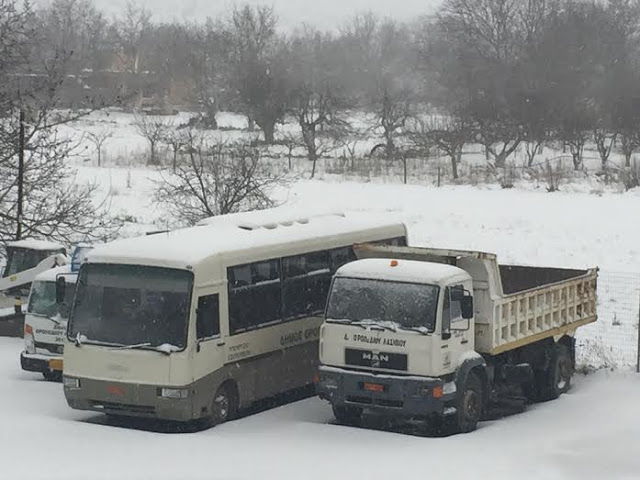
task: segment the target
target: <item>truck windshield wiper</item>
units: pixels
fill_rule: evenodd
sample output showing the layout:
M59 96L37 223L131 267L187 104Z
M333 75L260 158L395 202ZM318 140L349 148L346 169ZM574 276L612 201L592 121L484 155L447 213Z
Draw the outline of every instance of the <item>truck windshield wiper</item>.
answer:
M325 320L329 323L349 324L353 323L348 319L327 319Z
M148 349L152 347L151 343L146 342L148 343L144 343L132 345L127 345L117 346L113 348L111 349L113 350L119 350L140 349Z
M387 324L378 322L371 320L363 320L359 321L355 321L350 323L354 325L360 326L365 329L367 328L374 327L382 328L382 329L394 332L397 332L397 327L393 324Z
M46 315L33 312L27 312L31 315L47 319L59 326L63 323L62 322L52 317Z
M400 326L400 330L411 331L416 332L426 336L430 334L430 332L423 327L410 327Z

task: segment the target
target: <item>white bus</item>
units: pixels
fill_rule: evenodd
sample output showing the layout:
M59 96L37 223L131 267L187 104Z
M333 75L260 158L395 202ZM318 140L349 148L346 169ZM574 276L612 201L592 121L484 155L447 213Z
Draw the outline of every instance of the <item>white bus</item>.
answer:
M111 243L93 250L81 267L64 350L64 393L71 408L112 414L181 421L202 420L210 425L232 419L239 409L255 401L312 383L317 366L319 330L332 275L343 264L356 259L351 246L357 243L406 244L406 230L403 223L361 213L321 215L305 218L283 218L272 211L219 217L192 228ZM261 214L267 221L260 224Z

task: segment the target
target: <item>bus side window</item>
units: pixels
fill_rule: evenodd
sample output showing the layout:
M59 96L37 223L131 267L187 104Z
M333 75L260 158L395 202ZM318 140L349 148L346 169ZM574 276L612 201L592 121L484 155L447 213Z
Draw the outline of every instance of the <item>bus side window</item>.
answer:
M218 337L220 334L219 300L218 293L217 294L199 297L197 311L197 339L199 340L209 338Z
M331 274L335 273L340 267L348 263L356 260L356 257L353 251L353 247L342 247L344 248L335 249L330 252L331 256Z
M282 291L280 277L280 259L275 259L228 268L229 308L229 314L230 334L235 334L254 329L262 325L282 321Z
M319 313L323 310L331 280L330 258L328 251L321 251L290 257L283 258L283 268L284 288L283 300L286 319L293 319Z

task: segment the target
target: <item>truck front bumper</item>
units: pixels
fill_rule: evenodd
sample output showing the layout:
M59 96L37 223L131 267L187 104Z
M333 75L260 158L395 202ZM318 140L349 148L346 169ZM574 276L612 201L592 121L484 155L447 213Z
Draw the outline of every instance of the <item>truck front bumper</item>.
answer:
M448 393L444 383L441 379L433 378L369 373L322 366L318 373L317 393L323 399L330 401L333 406L351 406L377 412L410 417L427 417L435 415L443 415L447 406L453 404L455 397L455 390Z
M26 371L43 373L53 371L59 370L51 367L57 362L61 364L62 360L62 357L37 354L30 354L23 351L20 356L21 368Z

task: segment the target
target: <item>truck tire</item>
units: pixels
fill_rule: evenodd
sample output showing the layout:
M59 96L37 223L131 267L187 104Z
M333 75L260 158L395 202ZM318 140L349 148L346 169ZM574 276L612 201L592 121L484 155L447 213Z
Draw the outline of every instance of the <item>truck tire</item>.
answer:
M560 344L554 345L548 370L543 373L539 378L539 397L540 401L546 401L553 400L559 397L562 393L566 393L569 389L574 367L569 350L566 345Z
M475 430L482 416L483 408L483 387L482 382L476 373L470 372L466 378L463 386L459 392L456 404L456 409L455 428L458 433L467 433Z
M334 415L339 424L350 426L356 426L360 424L362 419L362 409L357 407L348 406L340 405L332 405Z

